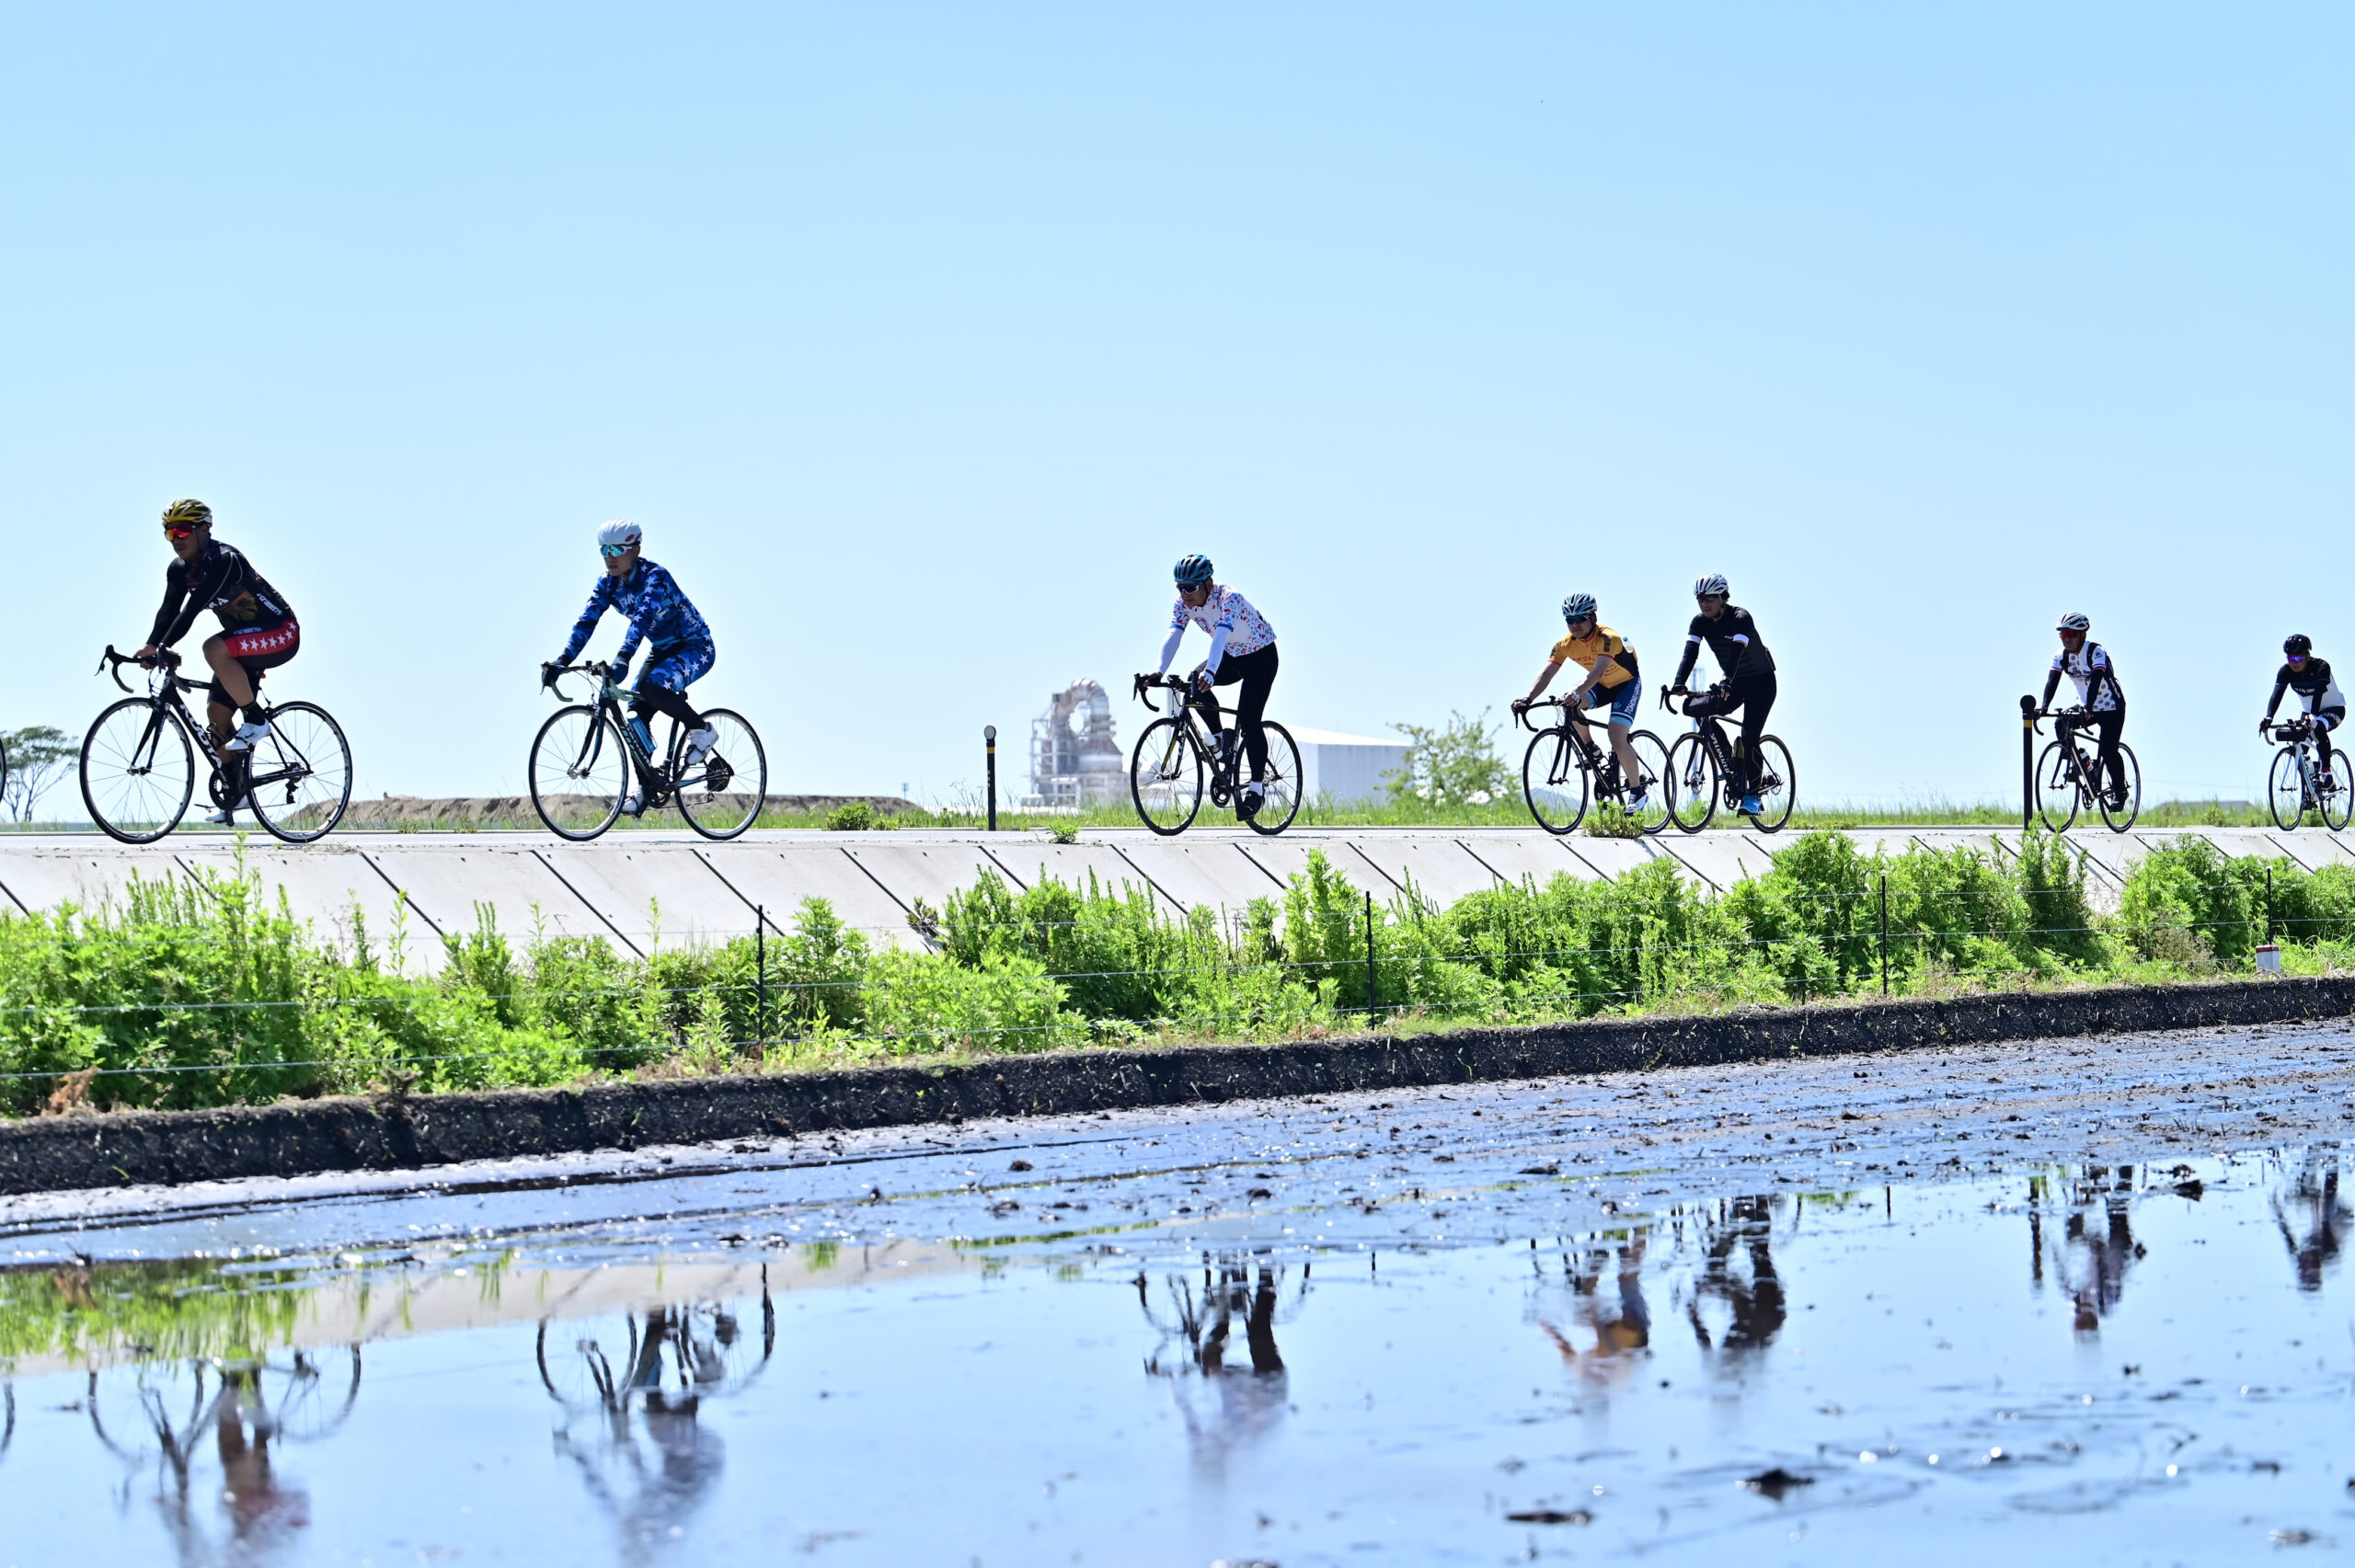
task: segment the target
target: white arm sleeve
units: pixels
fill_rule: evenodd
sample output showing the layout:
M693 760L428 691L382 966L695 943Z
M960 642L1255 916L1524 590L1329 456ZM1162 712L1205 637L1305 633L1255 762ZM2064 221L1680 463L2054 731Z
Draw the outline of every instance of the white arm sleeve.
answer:
M1171 629L1161 652L1158 674L1166 674L1182 641L1185 629L1182 625Z
M1221 664L1223 653L1230 633L1230 629L1223 625L1212 633L1212 646L1205 668L1207 672L1214 675Z

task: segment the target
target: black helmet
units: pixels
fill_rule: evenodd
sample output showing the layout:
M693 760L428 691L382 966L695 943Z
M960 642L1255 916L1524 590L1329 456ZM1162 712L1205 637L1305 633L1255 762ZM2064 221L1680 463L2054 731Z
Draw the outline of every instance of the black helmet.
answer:
M1210 581L1212 576L1212 565L1206 556L1196 554L1184 556L1177 563L1173 572L1175 582L1179 586L1191 586Z
M2285 657L2295 658L2306 657L2312 652L2312 639L2304 634L2294 634L2286 638L2282 646Z

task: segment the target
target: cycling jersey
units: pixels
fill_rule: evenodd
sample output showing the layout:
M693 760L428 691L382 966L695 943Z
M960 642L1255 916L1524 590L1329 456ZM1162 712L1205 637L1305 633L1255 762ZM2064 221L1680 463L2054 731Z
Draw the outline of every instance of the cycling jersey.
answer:
M1224 656L1254 653L1276 642L1273 629L1239 592L1223 585L1214 585L1201 607L1189 607L1181 598L1176 603L1161 661L1161 672L1166 672L1189 625L1199 625L1212 635L1212 648L1205 669L1215 674Z
M236 548L214 538L207 541L191 560L175 559L167 570L167 590L147 641L153 647L168 648L186 635L201 611L212 610L226 633L281 625L294 617L291 606Z
M1738 681L1773 673L1776 668L1772 656L1760 636L1749 611L1729 604L1716 621L1697 612L1689 625L1688 642L1672 684L1683 688L1697 661L1700 647L1706 640L1727 680Z
M1599 690L1612 690L1637 679L1639 673L1636 650L1613 629L1598 624L1591 635L1583 639L1567 634L1552 647L1551 658L1556 663L1571 664L1591 674L1600 669L1602 672L1596 683Z
M2280 670L2266 711L2266 719L2271 720L2285 692L2294 691L2300 697L2304 712L2315 715L2334 708L2344 710L2347 703L2337 683L2329 661L2311 656L2301 671L2285 663Z
M2114 667L2106 648L2088 638L2074 655L2064 649L2053 658L2044 693L2044 704L2048 706L2061 677L2065 674L2074 682L2081 704L2092 711L2104 712L2124 707L2124 697Z
M642 557L626 576L618 579L608 574L600 577L557 663L570 664L586 644L605 610L610 607L627 618L628 629L614 663L626 666L643 639L659 654L693 644L709 644L710 629L665 568Z

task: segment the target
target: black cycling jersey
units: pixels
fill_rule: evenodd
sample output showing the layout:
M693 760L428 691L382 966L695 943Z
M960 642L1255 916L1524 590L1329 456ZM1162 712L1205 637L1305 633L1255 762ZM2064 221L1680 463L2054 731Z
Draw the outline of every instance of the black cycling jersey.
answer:
M167 569L166 594L147 642L157 648L168 648L189 631L199 612L209 609L217 614L225 632L278 624L294 616L291 605L252 567L239 550L218 540L209 540L192 560L175 559Z
M1701 644L1706 640L1727 679L1734 681L1773 673L1776 664L1761 638L1749 611L1729 604L1717 620L1697 612L1691 622L1686 647L1671 685L1683 688L1696 662Z
M2266 710L2266 718L2272 718L2285 692L2294 691L2300 697L2303 707L2310 712L2325 711L2333 707L2345 708L2345 699L2339 692L2329 661L2317 657L2309 657L2303 670L2295 670L2286 662L2280 668Z

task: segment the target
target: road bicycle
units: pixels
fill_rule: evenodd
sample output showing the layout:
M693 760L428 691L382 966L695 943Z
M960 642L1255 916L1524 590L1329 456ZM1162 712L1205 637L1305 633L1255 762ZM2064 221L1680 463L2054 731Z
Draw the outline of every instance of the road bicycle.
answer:
M528 777L534 806L549 830L576 842L594 839L613 826L635 796L634 816L674 804L694 830L713 840L733 839L753 824L765 802L765 754L756 732L741 715L725 708L701 709L705 724L718 731L718 741L701 759L688 761L685 726L672 717L662 762L654 761L649 734L625 715L623 703L635 694L612 683L610 665L597 662L547 667L551 691L568 675L588 675L597 683L594 698L560 708L543 724L531 747Z
M1280 723L1263 722L1268 752L1262 800L1256 812L1241 810L1239 772L1246 764L1246 749L1236 729L1229 725L1215 740L1200 715L1222 713L1214 694L1200 692L1188 678L1136 676L1132 693L1149 708L1160 712L1149 692L1164 688L1177 694L1171 713L1146 726L1133 750L1131 769L1132 798L1143 823L1158 835L1174 835L1185 830L1196 817L1207 788L1214 807L1236 803L1239 816L1255 832L1270 835L1282 831L1297 816L1303 789L1300 753L1290 733Z
M320 706L305 702L262 705L269 730L249 753L217 754L209 727L192 715L183 693L207 691L209 684L179 676L180 657L166 649L146 669L147 689L104 708L82 741L79 782L86 805L98 827L120 841L137 844L157 841L179 824L191 801L200 752L208 767L207 795L233 825L236 807L245 806L270 834L293 844L316 841L333 830L349 807L353 770L348 743L337 721ZM128 693L121 669L142 662L108 646L98 669ZM262 673L253 676L257 701L261 702Z
M2342 754L2338 769L2326 771L2322 764L2318 735L2309 715L2269 727L2270 737L2284 742L2275 755L2269 772L2269 795L2273 821L2284 830L2301 827L2307 812L2318 813L2326 828L2344 830L2355 814L2355 792L2351 792L2344 774L2347 765Z
M1740 815L1740 793L1734 781L1740 776L1740 741L1728 737L1717 715L1690 716L1693 727L1669 749L1669 808L1677 827L1691 834L1707 828L1720 804L1729 814ZM1786 745L1772 733L1760 736L1756 794L1763 808L1749 820L1760 831L1773 833L1786 825L1796 801L1796 767ZM1671 689L1660 689L1660 706L1673 712ZM1689 693L1689 703L1704 693Z
M1568 699L1558 696L1530 704L1516 715L1519 723L1535 731L1524 755L1522 770L1524 797L1537 823L1551 834L1568 834L1582 822L1591 799L1628 811L1649 835L1662 831L1671 819L1670 763L1666 746L1648 730L1634 730L1628 738L1641 774L1637 791L1628 790L1614 750L1591 738L1580 737L1570 725ZM1561 710L1560 721L1540 729L1529 717L1535 710L1549 707ZM1645 797L1641 808L1630 806L1628 796L1638 792Z
M2056 737L2039 753L2034 774L2039 815L2050 830L2065 831L2083 810L2096 809L2115 832L2128 831L2139 815L2141 797L2139 764L2132 750L2121 741L2117 750L2125 784L2123 803L2113 807L2109 792L2096 789L2094 781L2101 776L2097 744L2085 738L2092 711L2080 706L2061 710L2043 710L2035 716L2056 720Z

